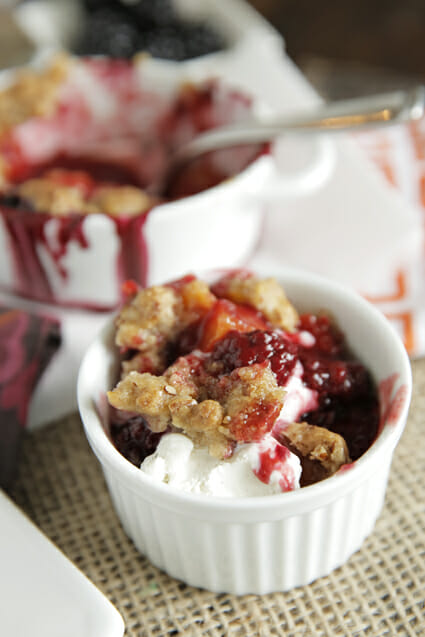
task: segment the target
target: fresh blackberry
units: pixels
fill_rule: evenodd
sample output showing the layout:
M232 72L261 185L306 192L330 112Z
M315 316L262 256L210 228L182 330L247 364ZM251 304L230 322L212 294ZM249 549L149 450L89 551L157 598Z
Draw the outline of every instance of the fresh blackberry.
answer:
M279 385L284 385L292 372L298 359L298 347L290 341L284 339L278 331L268 330L256 330L244 333L233 330L216 343L211 355L212 359L221 363L224 373L229 373L235 369L241 367L249 366L266 361L270 362L271 368L275 375Z
M128 22L135 23L140 30L149 30L155 27L165 25L176 21L177 17L171 0L140 0L136 1L116 0L85 0L84 5L86 12L90 15L100 10L111 10L125 15Z
M186 59L186 49L184 41L180 34L180 30L174 26L166 26L145 33L141 33L139 37L139 49L146 51L156 58L169 60L182 61Z
M181 22L176 22L174 24L154 29L140 34L139 41L139 46L140 50L146 50L154 57L171 60L182 61L190 59L214 52L223 48L224 44L219 36L212 31L208 26L201 24L189 24Z
M175 23L178 19L174 10L173 5L171 0L139 0L138 2L127 4L128 11L137 21L139 28L143 30L148 30L154 27L159 27ZM126 4L124 1L122 4Z
M139 415L135 415L122 422L120 416L120 422L111 422L110 429L112 438L116 447L130 462L139 467L146 456L153 454L163 433L153 433L148 426L144 418Z
M102 8L95 12L87 18L86 25L82 37L76 47L76 52L81 55L108 55L115 58L131 58L138 50L138 32L136 27L126 20L125 16L119 11L109 8Z
M84 4L87 14L86 23L82 36L74 48L76 53L82 55L107 55L113 57L129 58L139 51L146 51L156 58L179 61L187 60L220 50L225 47L225 41L219 33L204 22L189 22L179 17L174 10L172 0L139 0L135 2L128 0L85 0Z
M180 36L183 40L185 47L185 59L189 59L216 52L223 49L225 46L224 40L218 31L212 29L208 24L200 23L189 23L180 25Z

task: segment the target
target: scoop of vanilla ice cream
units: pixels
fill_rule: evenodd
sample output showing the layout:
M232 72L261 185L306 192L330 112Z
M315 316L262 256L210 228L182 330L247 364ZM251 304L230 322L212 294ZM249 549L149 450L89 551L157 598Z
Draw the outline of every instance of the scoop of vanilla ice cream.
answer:
M213 458L205 448L195 447L191 440L182 434L170 433L162 437L155 452L144 460L140 468L145 473L154 479L172 486L186 492L226 497L245 497L277 494L282 492L282 485L291 484L291 488L298 488L301 469L298 457L288 451L284 462L280 461L270 475L269 483L262 482L257 475L266 447L264 442L239 445L231 458L223 460Z

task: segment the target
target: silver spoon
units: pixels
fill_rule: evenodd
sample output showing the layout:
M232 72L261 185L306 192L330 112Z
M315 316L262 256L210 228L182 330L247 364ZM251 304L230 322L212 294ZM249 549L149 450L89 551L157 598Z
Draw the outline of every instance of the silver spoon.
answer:
M403 90L328 103L299 115L267 118L246 121L210 130L199 135L192 140L176 149L171 156L167 174L162 181L163 190L184 165L208 152L234 146L269 142L283 134L307 134L329 132L336 132L376 127L393 123L399 123L418 120L423 116L425 109L425 86L420 85L408 90ZM159 185L155 184L156 193Z

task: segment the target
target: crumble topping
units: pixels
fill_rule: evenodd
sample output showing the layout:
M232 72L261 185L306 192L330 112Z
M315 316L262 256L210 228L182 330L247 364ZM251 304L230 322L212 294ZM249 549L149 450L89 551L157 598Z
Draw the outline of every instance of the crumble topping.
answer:
M66 186L54 182L47 179L39 178L35 178L26 181L16 187L13 192L27 203L33 209L40 212L50 213L56 216L62 216L70 214L72 212L78 212L84 214L98 212L97 207L86 201L79 188Z
M28 204L33 210L58 216L65 216L71 213L86 214L105 213L112 217L135 216L145 212L155 204L156 200L141 189L133 186L106 185L94 188L92 192L86 192L80 185L67 185L48 177L40 177L38 178L30 179L9 190L7 194L12 194L17 196Z
M121 365L122 369L122 377L124 377L132 371L144 372L148 372L152 374L161 374L166 367L167 360L165 351L160 351L152 348L146 352L138 352L126 360L123 360Z
M220 403L211 399L207 399L199 403L188 398L184 399L178 399L176 398L170 401L170 411L174 427L181 431L199 447L207 447L211 456L218 458L225 458L231 456L234 448L235 444L225 432L220 431L220 426L223 421L224 411Z
M53 113L57 104L59 93L59 88L67 74L71 62L69 57L64 54L56 56L49 67L42 71L25 70L19 73L15 81L8 87L0 91L0 135L30 118L48 116Z
M300 458L303 467L301 484L306 485L316 482L332 475L343 465L351 462L346 442L342 436L325 428L303 422L290 424L285 428L280 437L283 443Z
M198 350L177 358L170 366L166 367L168 349L188 326L195 325L218 301L206 283L192 276L167 286L156 286L138 291L122 309L116 321L116 344L123 350L137 352L123 362L121 380L113 391L108 393L109 402L116 409L138 413L144 417L154 432L165 431L171 426L183 431L194 443L207 446L212 455L223 458L231 454L235 442L248 442L258 440L271 429L283 406L285 391L278 384L268 362L238 368L227 374L218 374L219 366L210 363L210 356Z
M147 363L146 356L150 358L152 368L158 370L165 356L167 346L175 341L177 337L185 327L193 323L208 311L215 301L215 297L210 291L207 284L197 279L193 279L182 283L177 290L170 286L156 286L138 291L134 297L123 308L117 319L116 344L124 350L136 350L144 353L145 359L139 356L137 361Z
M218 285L214 287L218 295L227 298L236 303L247 304L261 312L270 322L273 325L288 331L293 331L298 323L298 313L287 298L283 289L274 278L259 279L255 276L249 275L243 272L236 272L221 279Z
M154 286L139 291L129 304L124 306L116 321L116 344L122 348L143 351L147 351L161 347L168 341L173 340L177 333L180 322L179 318L182 313L183 307L182 299L172 288L163 286Z
M100 186L94 193L91 199L91 203L98 207L99 210L111 216L116 217L124 215L127 216L135 216L148 210L153 205L154 199L143 190L134 186Z
M195 446L207 449L210 455L221 460L230 458L241 445L259 442L257 475L266 482L280 462L279 453L272 448L260 448L264 440L272 439L287 452L297 455L302 467L301 486L312 484L333 475L341 466L358 458L372 443L379 421L379 404L372 380L366 369L355 359L346 347L341 333L328 318L308 314L299 316L275 279L261 280L249 274L231 273L210 287L191 275L165 285L140 290L129 283L127 287L129 298L116 319L115 341L123 356L120 381L108 394L109 404L117 410L117 422L125 422L125 413L137 420L140 431L148 430L156 434L175 432L184 434ZM290 381L295 369L304 388L314 399L307 403ZM284 407L287 394L292 403L290 421ZM311 333L312 339L299 339L299 331Z
M221 377L217 384L215 393L224 406L226 420L225 424L220 427L220 431L226 431L235 440L243 443L248 442L259 441L264 435L270 431L283 406L286 391L277 385L276 377L271 370L269 361L245 367L238 368L229 374Z
M166 430L171 423L169 407L169 402L175 398L166 391L164 387L168 386L168 379L162 376L155 376L151 374L132 371L120 382L114 390L108 393L108 398L111 405L118 409L141 414L145 417L148 422L150 427L153 432L162 432Z
M169 382L167 392L176 395L186 395L195 398L198 402L205 400L210 397L210 391L208 388L208 381L213 379L205 370L204 364L206 357L202 352L197 351L185 356L181 356L171 365L164 371L164 376Z
M268 363L260 364L235 370L230 374L217 379L195 374L189 360L179 360L176 365L172 366L161 377L146 373L131 372L118 383L117 387L107 394L110 404L117 409L142 414L153 432L164 432L171 426L184 432L196 445L207 446L211 455L221 458L227 457L236 442L251 442L260 440L272 427L283 405L285 391L279 387ZM261 416L261 426L259 426L258 416Z

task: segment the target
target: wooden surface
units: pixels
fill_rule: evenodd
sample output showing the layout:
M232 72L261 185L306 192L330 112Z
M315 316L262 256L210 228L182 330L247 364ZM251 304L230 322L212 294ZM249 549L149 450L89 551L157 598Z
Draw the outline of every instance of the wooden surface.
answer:
M350 3L334 0L248 0L252 5L277 28L284 37L288 54L301 68L308 78L325 97L338 98L348 95L400 88L412 83L425 81L425 2L421 0L358 0Z
M251 4L269 20L285 37L289 54L297 60L308 55L329 58L381 67L402 73L425 75L425 2L421 0L357 0L351 3L338 0L322 0L314 2L310 0L250 0Z

